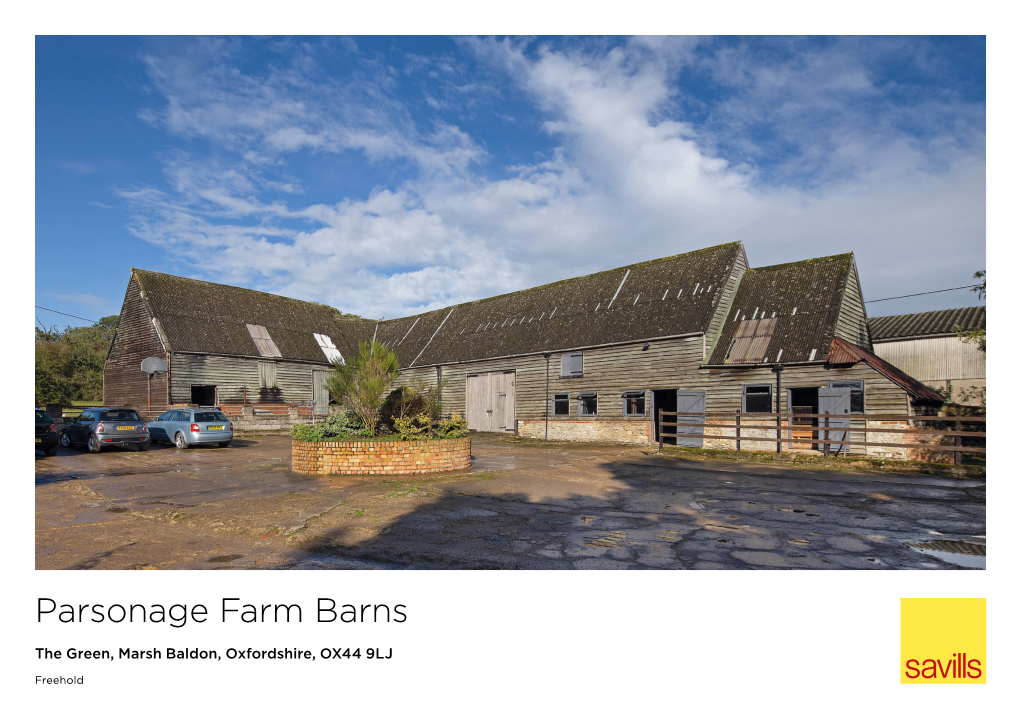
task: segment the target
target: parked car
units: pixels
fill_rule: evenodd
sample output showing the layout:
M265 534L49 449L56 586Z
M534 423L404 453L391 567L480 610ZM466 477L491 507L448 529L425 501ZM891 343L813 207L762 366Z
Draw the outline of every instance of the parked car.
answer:
M198 444L215 443L220 447L227 447L233 439L233 424L217 407L168 410L149 424L154 441L175 445L181 449L186 449L189 445Z
M97 453L107 446L120 446L135 445L141 452L150 448L150 434L148 426L135 410L127 408L90 408L84 410L73 422L65 426L60 438L61 445L67 449L75 445L85 445L90 452Z
M35 411L35 443L36 450L41 450L48 456L56 455L58 448L58 441L57 428L53 420L46 411L37 408Z

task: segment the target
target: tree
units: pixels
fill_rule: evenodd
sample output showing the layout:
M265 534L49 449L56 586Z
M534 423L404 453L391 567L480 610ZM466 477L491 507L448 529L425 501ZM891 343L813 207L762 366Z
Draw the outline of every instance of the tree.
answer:
M386 392L395 379L399 371L399 363L395 354L377 341L359 343L358 353L345 362L339 361L334 362L332 371L326 380L325 385L331 396L339 403L358 416L366 428L374 433L379 422L379 410Z
M964 330L961 326L957 325L952 329L965 343L976 344L981 352L986 355L986 333L985 329ZM983 280L981 284L971 288L971 292L977 292L979 299L986 299L986 270L982 270L974 273L974 278Z
M41 404L52 403L68 404L74 400L97 400L103 397L103 373L106 357L113 339L119 318L115 315L101 318L99 322L89 326L67 327L62 331L55 326L48 328L36 328L36 402Z

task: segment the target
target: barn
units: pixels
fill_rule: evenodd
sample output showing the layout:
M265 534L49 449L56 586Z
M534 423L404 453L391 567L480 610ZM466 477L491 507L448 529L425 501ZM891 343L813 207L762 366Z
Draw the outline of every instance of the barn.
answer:
M985 330L986 306L979 306L872 318L868 322L875 354L919 380L941 391L955 403L983 405L986 385L985 355L976 344L963 342L956 330L967 331Z
M703 413L732 422L733 413L775 412L813 414L847 410L864 415L929 413L943 402L939 394L873 354L853 253L750 269L742 243L736 242L637 264L383 323L377 334L402 359L402 382L415 375L428 382L445 381L446 410L465 413L470 429L560 440L648 443L657 437L658 410ZM773 366L783 364L780 398ZM707 446L725 447L731 442L707 440Z
M104 368L104 405L130 406L152 417L171 407L191 404L216 405L241 416L245 405L265 412L287 414L296 409L312 410L313 379L319 389L333 358L341 358L356 350L358 341L370 336L375 323L345 316L327 306L252 290L132 268L116 333ZM169 371L151 378L140 370L141 361L149 356L163 359ZM321 393L316 394L323 414L329 401Z
M943 397L874 353L853 253L751 269L742 242L732 242L388 321L345 317L330 307L260 292L133 269L119 328L107 362L105 402L146 408L146 375L137 370L142 357L165 356L170 372L153 380L152 414L169 406L191 403L231 406L276 404L282 409L311 408L331 358L351 354L359 341L375 337L396 353L402 367L397 385L414 378L443 387L444 412L464 414L471 429L546 439L647 444L657 439L658 410L707 415L710 423L731 422L735 413L774 412L809 416L828 411L861 414L860 426L873 414L932 414ZM788 432L789 447L801 446L817 433ZM703 445L728 448L733 442L708 438ZM702 439L682 439L685 444L702 445Z

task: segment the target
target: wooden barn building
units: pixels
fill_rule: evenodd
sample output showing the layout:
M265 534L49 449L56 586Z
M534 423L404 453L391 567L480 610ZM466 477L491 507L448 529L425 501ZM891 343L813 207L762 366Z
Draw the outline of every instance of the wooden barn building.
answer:
M132 273L121 322L107 365L105 402L145 407L146 376L137 370L146 355L165 355L171 368L160 393L162 406L213 400L222 405L271 401L306 406L313 401L313 374L327 370L327 355L317 340L327 336L341 355L351 354L358 342L375 336L398 355L402 369L398 384L415 375L430 383L442 381L445 412L465 415L472 430L514 433L533 438L650 444L656 437L656 409L705 414L730 422L736 412L775 412L777 399L784 413L854 412L863 415L929 413L943 401L940 395L873 353L853 253L750 269L742 243L734 242L384 322L342 318L325 306L242 289L136 270ZM257 336L264 331L280 355L270 358ZM776 399L775 363L784 365L781 397ZM263 363L275 363L275 385L269 385ZM732 442L708 440L707 446L725 447Z
M330 370L332 358L349 355L376 324L359 319L344 318L328 306L235 287L132 268L119 322L104 369L104 405L128 405L154 417L169 407L191 404L217 405L240 416L244 405L284 413L291 407L311 407L314 375L318 381ZM165 360L169 372L149 377L139 369L142 359L155 356Z

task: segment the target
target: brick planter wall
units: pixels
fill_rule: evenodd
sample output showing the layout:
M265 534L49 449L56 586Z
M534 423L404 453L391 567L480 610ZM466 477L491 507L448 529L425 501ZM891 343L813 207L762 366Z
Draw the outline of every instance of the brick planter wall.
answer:
M469 468L471 464L471 449L470 436L465 438L412 441L345 440L314 442L292 440L292 456L291 469L295 472L314 474L368 475L416 475Z

